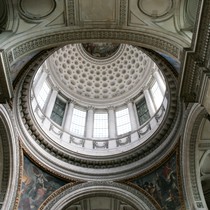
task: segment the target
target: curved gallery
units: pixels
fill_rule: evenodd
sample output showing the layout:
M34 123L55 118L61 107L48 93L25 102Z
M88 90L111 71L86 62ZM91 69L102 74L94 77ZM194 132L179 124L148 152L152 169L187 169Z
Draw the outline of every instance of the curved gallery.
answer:
M83 179L94 179L99 176L105 179L124 177L129 169L131 175L135 173L136 165L145 169L148 163L144 161L145 158L159 161L157 157L161 158L163 151L160 146L170 148L173 144L171 134L169 138L169 131L175 131L179 121L178 119L175 124L175 118L179 119L181 115L177 115L177 109L181 108L176 99L176 81L175 72L171 70L171 66L157 54L153 52L139 49L128 45L120 46L114 54L106 59L95 59L87 54L80 45L68 45L55 52L47 61L48 54L43 55L32 63L23 76L24 80L17 88L18 93L16 98L18 118L23 137L23 143L29 153L40 162L47 164L49 169L52 169L63 176L69 176L69 170L71 171L71 175ZM140 65L147 64L144 68L148 68L151 72L142 76L144 83L137 82L139 89L130 89L125 86L129 92L124 91L120 94L113 94L113 98L107 99L109 103L105 105L102 98L105 88L101 90L101 96L95 98L92 93L91 97L86 97L80 93L79 94L66 88L64 84L73 80L65 81L65 74L58 74L62 77L56 77L56 70L50 72L50 68L53 68L52 64L47 63L53 58L55 66L57 59L69 60L64 52L71 48L78 51L71 54L73 57L77 52L76 64L67 64L78 74L73 74L72 78L79 75L78 69L80 66L79 61L85 63L88 67L88 63L92 62L91 67L95 68L95 74L85 75L88 76L95 76L95 85L98 86L97 77L98 72L104 73L103 66L109 66L108 62L114 61L120 62L113 65L122 65L121 61L128 67L130 63L125 63L123 58L134 52L134 57L143 62L143 64L128 59L136 69L130 69L134 74L128 74L128 78L132 76L134 84L136 79L135 72L138 70L144 72ZM52 120L51 116L57 95L64 101L68 102L68 107L72 107L70 102L74 99L72 104L89 112L91 107L95 106L95 110L100 112L107 111L107 107L120 107L133 108L133 112L127 112L134 115L131 119L135 119L136 126L132 121L133 130L125 132L127 133L105 138L104 137L84 136L84 137L66 132L64 128L65 123L60 125ZM165 84L165 100L162 96L161 106L141 126L137 119L137 114L135 104L142 96L146 86L151 88L156 83L155 76L155 71ZM33 104L38 94L34 93L36 81L36 77L40 77L39 81L43 85L46 78L51 88L51 95L54 95L54 103L47 103L51 108L51 114L47 108L48 113L48 117L39 110L39 106ZM120 68L115 72L115 76L127 76ZM105 78L112 78L114 73L110 71L111 74ZM109 109L115 117L116 113L113 109ZM119 87L117 80L113 88ZM82 167L87 171L84 175L82 172ZM113 131L109 131L108 136L113 135ZM102 83L102 89L105 82L100 82L99 87ZM71 109L65 111L62 113L69 113ZM62 53L63 59L57 54ZM145 62L144 57L151 62ZM43 130L43 126L48 126L48 128ZM89 81L85 81L86 85L88 86ZM92 112L92 120L94 119L93 110ZM85 73L80 71L82 77ZM94 123L88 123L93 127ZM87 141L88 147L84 146ZM78 86L74 85L77 91ZM44 67L47 71L42 71ZM56 64L63 66L62 61L61 64ZM115 129L118 129L115 123ZM65 71L68 72L67 66ZM32 98L31 102L28 98ZM104 77L99 77L103 80ZM60 68L58 66L58 73ZM69 119L67 125L69 126ZM34 75L38 72L37 76ZM122 74L119 74L120 70ZM130 101L132 105L129 105Z

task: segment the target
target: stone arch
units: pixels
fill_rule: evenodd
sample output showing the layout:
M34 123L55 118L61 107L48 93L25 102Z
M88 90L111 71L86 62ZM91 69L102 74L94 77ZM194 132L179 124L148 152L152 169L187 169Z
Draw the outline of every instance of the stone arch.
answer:
M3 0L1 3L0 12L0 33L5 30L6 26L7 18L8 14L6 13L8 13L6 3L7 2Z
M182 143L183 144L182 151L182 165L184 188L186 199L186 203L188 207L188 209L207 209L206 203L204 197L201 184L200 175L200 171L198 153L198 140L201 127L203 120L207 117L207 113L204 107L203 107L199 104L191 104L188 108L188 115L186 121L186 125L184 129L184 133Z
M139 210L154 210L158 209L144 194L128 186L123 185L123 184L112 182L106 182L100 181L102 182L89 182L80 184L72 187L71 185L67 186L64 186L62 190L58 191L53 194L44 202L40 208L40 209L45 210L55 210L64 209L79 200L93 196L109 196L120 200L123 201L133 207L134 209Z
M44 34L34 33L33 35L27 34L20 37L16 37L15 40L11 40L6 46L2 46L5 50L9 61L11 65L25 56L33 52L40 50L48 49L54 47L62 46L73 43L90 42L107 42L132 44L138 46L162 52L169 55L177 60L180 60L183 51L183 47L186 44L179 40L174 38L175 37L170 38L163 34L163 38L155 34L151 34L140 32L133 32L120 29L119 30L101 29L102 30L97 29L85 30L79 29L72 31L67 31L60 33L59 31L49 32Z
M6 107L2 105L0 105L0 139L2 152L2 156L0 158L0 162L3 170L1 176L0 175L1 180L0 199L0 207L3 209L9 209L13 208L15 202L16 192L18 187L19 169L19 147L18 145L17 138L15 138L14 130L10 115Z

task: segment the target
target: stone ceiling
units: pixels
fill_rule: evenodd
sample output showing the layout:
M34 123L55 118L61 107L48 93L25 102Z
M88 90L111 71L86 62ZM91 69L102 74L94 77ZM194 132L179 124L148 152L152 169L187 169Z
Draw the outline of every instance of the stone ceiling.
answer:
M81 101L93 105L99 105L104 103L104 101L111 104L111 105L117 101L125 101L130 99L139 94L139 93L149 80L154 62L145 54L139 49L130 45L121 45L117 48L114 44L112 53L111 47L112 43L106 45L108 49L107 51L98 42L98 49L94 45L94 50L87 52L83 45L79 44L73 44L65 46L57 51L49 58L47 62L51 69L52 79L65 95L77 101Z

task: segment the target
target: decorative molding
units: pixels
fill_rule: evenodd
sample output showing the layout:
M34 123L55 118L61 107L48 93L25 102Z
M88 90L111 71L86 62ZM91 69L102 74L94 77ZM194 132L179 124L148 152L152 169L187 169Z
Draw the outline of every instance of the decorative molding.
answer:
M138 0L138 1L137 5L140 11L151 18L154 18L156 21L158 18L169 17L167 16L171 15L171 11L173 8L174 7L173 2L174 1L170 0L161 1L161 5L158 4L160 3L155 4L156 2L156 0L151 1L148 3L147 1L143 0ZM165 9L164 6L167 6ZM144 5L145 3L146 5ZM146 8L144 7L146 6ZM149 6L149 10L148 8Z
M20 201L21 193L22 182L23 172L24 168L23 168L24 166L23 161L24 163L23 158L24 158L23 154L23 151L21 146L21 142L19 140L19 144L20 158L20 162L19 173L18 188L15 202L14 209L14 210L18 210L18 206Z
M56 46L60 44L64 44L76 42L80 41L101 40L119 41L128 42L134 42L139 45L146 46L150 46L151 48L161 50L166 52L176 58L179 59L181 55L181 50L176 43L169 41L164 40L158 37L153 36L149 36L149 34L142 34L137 32L133 33L129 31L121 30L114 30L107 29L105 30L94 30L80 31L64 32L61 34L57 33L45 35L45 36L28 40L22 41L24 42L18 44L12 49L8 49L7 54L11 54L11 50L12 50L15 60L19 59L23 56L35 50L42 49L51 46L51 47Z
M13 95L13 90L11 78L10 71L10 65L7 58L6 52L0 49L0 101L1 103L5 103L5 101L11 99Z
M120 18L119 23L121 26L125 25L127 21L126 22L127 15L126 17L127 13L127 2L129 1L124 0L120 0Z
M198 181L196 170L196 156L197 140L197 133L199 129L200 125L200 123L206 114L206 112L207 111L203 110L202 111L197 117L195 122L193 126L190 140L189 145L189 157L190 163L189 161L190 171L190 177L192 188L193 194L195 201L201 201L201 198L200 193L198 188L197 179Z
M94 140L93 143L93 149L98 148L103 148L108 149L108 141L100 141Z
M204 74L209 71L209 65L210 47L210 30L209 26L210 22L210 12L209 14L210 6L210 2L205 1L205 6L202 7L202 1L200 1L198 8L198 12L200 12L201 16L197 18L195 30L192 42L192 49L187 49L183 58L183 63L184 63L183 68L185 68L183 74L183 78L181 91L181 95L186 102L200 102L199 99L201 91L203 91L202 86L202 79ZM186 61L184 62L184 57Z
M54 0L45 0L48 5L46 6L46 3L45 6L46 8L44 8L45 10L43 13L43 7L42 10L39 10L38 7L36 7L34 8L35 5L30 5L30 0L19 0L18 5L18 9L21 16L28 21L32 22L30 21L36 22L36 20L40 20L52 14L56 7L56 1ZM37 4L40 4L41 2L41 0L38 0ZM48 9L47 7L48 6Z
M72 26L75 25L75 4L74 2L76 1L72 0L66 0L67 8L66 6L67 10L67 22L68 26Z
M8 104L3 104L5 105L0 105L0 137L2 142L3 152L3 164L4 168L2 178L2 182L0 196L0 207L2 207L2 209L13 209L17 202L16 197L17 199L17 192L19 185L18 181L19 175L20 169L19 171L20 161L19 144L18 140L16 126L12 123L14 123L14 120L12 112Z
M116 141L117 147L125 145L131 142L131 136L127 136L129 137L126 137L124 141L120 139L119 139Z
M76 145L80 145L80 146L84 147L85 140L83 139L75 139L75 137L71 136L70 137L69 143L72 143Z
M200 169L197 157L198 153L198 146L199 142L197 142L200 128L202 120L207 117L207 113L205 109L199 104L189 104L187 109L186 111L185 118L186 123L183 137L182 142L182 164L182 172L183 184L185 187L185 196L186 204L188 204L190 209L196 208L197 210L198 208L205 209L202 206L206 205L202 191L201 183L200 178Z
M61 208L65 206L62 206L67 204L70 205L82 199L92 196L106 196L119 199L120 200L125 202L126 203L139 210L143 208L143 209L152 210L157 210L155 206L153 204L142 192L138 191L135 189L130 187L130 186L115 182L101 181L98 181L94 182L87 182L72 186L71 184L66 185L54 193L41 205L39 209L42 210L54 209L56 205L56 208ZM65 204L61 201L65 196ZM78 195L78 192L80 192L80 195ZM71 196L74 194L76 196ZM135 203L134 201L135 198Z

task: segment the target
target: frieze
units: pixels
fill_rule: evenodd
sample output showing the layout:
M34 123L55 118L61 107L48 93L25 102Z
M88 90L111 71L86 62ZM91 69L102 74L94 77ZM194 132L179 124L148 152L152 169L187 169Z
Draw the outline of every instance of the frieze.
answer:
M120 22L119 20L120 25L125 25L126 23L126 18L127 10L126 12L127 6L127 2L129 2L125 0L121 0L120 3Z
M209 1L205 1L205 6L203 6L202 11L202 13L199 24L199 28L197 36L197 41L196 52L195 50L196 55L202 63L203 62L209 59L208 53L209 55L208 49L210 46L210 30L209 26L210 22L210 12L209 14L210 7L210 3ZM198 25L197 26L198 28Z
M210 15L209 11L210 7L210 2L206 1L205 0L205 5L202 9L201 7L202 1L200 1L198 11L199 13L201 9L202 11L201 19L197 18L195 30L192 41L192 45L195 49L195 51L194 52L192 47L192 49L188 49L185 53L186 60L184 74L184 78L182 84L182 88L181 95L187 103L188 102L198 102L199 95L200 95L199 91L201 88L201 84L202 86L201 79L203 73L209 70L208 69L209 52L210 46L210 31L209 27L210 19ZM199 31L198 29L199 26Z
M183 84L184 84L181 96L185 99L186 102L198 102L199 92L199 88L201 83L201 79L203 71L204 70L202 65L200 62L196 61L195 55L191 54L189 56L188 54L187 60L185 66L186 66L184 79Z
M48 36L36 38L34 39L21 44L18 46L14 47L12 51L13 51L14 59L16 60L22 56L23 56L34 50L46 47L47 46L53 46L66 43L78 41L78 40L82 41L86 41L90 39L93 40L104 39L108 40L121 41L131 41L135 42L139 44L148 45L156 49L161 49L166 52L178 59L179 59L181 52L179 48L174 44L172 42L168 42L157 37L151 36L147 34L133 33L124 30L120 31L121 30L117 31L110 30L106 29L108 30L104 30L98 31L99 30L83 31L78 31L68 32L60 34L49 34ZM8 53L10 53L10 50L8 50Z
M67 0L67 18L68 16L67 23L70 27L71 26L75 25L75 10L74 6L75 8L74 0Z

